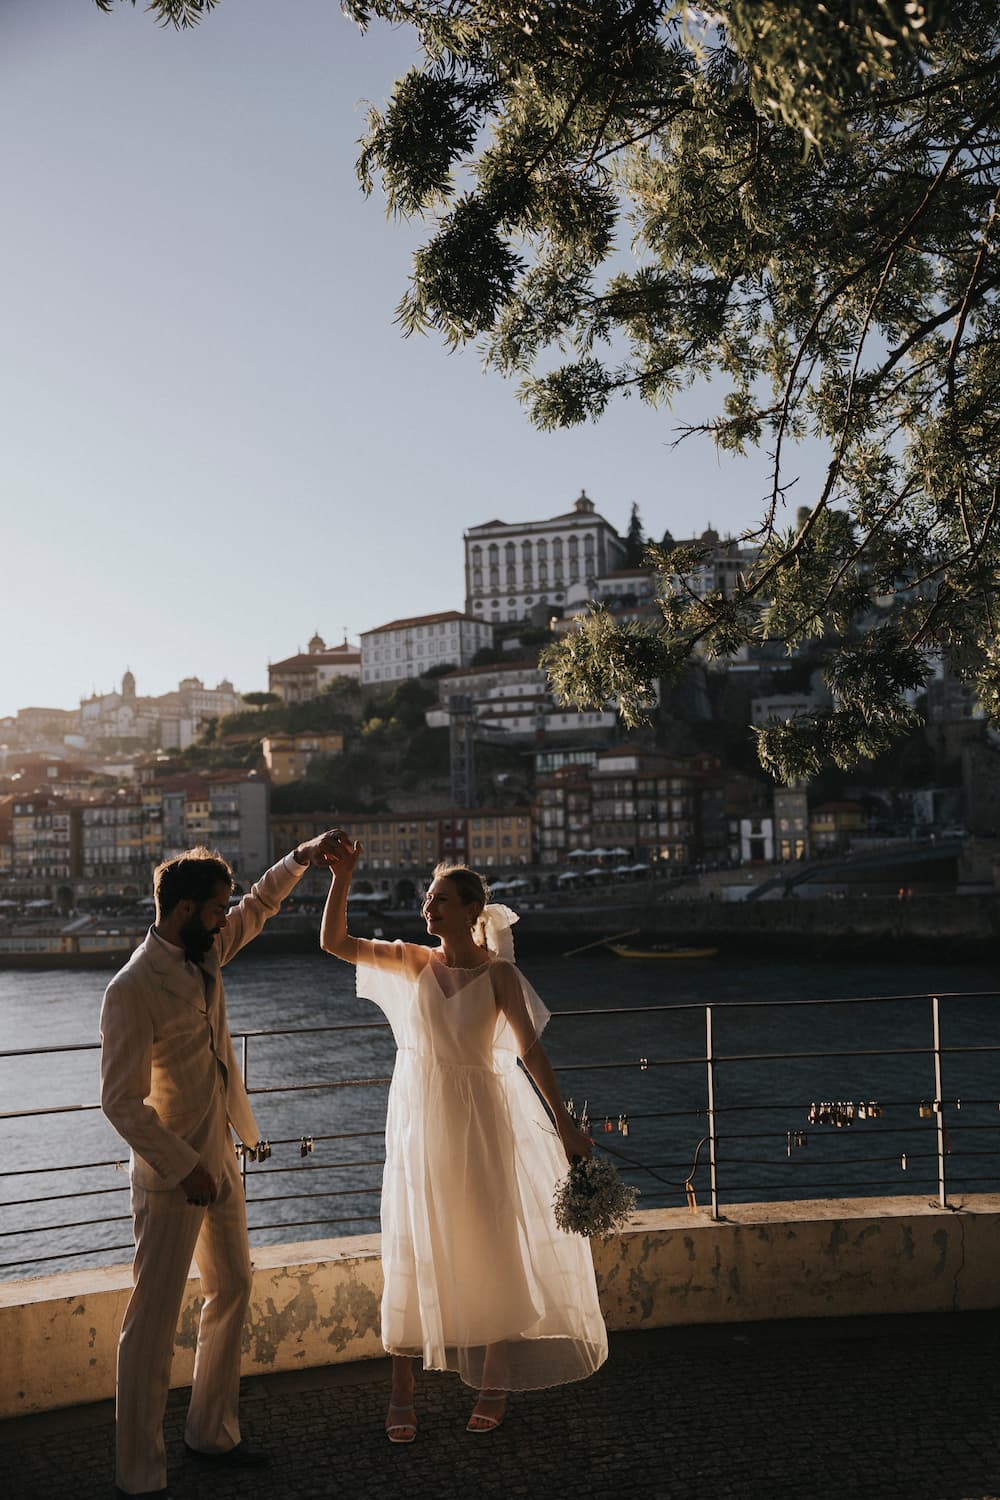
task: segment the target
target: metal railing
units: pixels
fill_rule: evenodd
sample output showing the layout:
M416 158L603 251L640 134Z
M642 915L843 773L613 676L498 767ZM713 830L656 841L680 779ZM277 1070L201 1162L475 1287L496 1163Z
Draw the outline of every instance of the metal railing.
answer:
M953 994L632 1006L555 1012L548 1044L565 1094L588 1119L596 1143L642 1191L641 1208L661 1200L696 1207L700 1196L715 1219L724 1193L732 1201L933 1193L940 1207L950 1208L955 1191L1000 1191L998 1044L988 1041L1000 992L978 991ZM251 1051L283 1040L315 1050L315 1038L389 1032L387 1023L380 1021L237 1032L246 1082L260 1119L265 1102L292 1115L290 1132L274 1136L260 1154L241 1153L252 1232L274 1235L292 1229L375 1228L383 1154L369 1147L382 1139L383 1101L369 1092L387 1088L390 1073L288 1081L251 1068ZM9 1163L1 1171L0 1272L30 1274L37 1268L130 1252L129 1213L63 1218L63 1204L108 1201L129 1189L119 1177L83 1189L73 1180L81 1173L122 1171L124 1155L76 1161ZM5 1131L48 1128L48 1151L67 1148L73 1120L101 1114L96 1100L0 1112ZM579 1054L587 1026L640 1026L648 1049L609 1059ZM808 1033L798 1048L755 1045L822 1009L832 1020L837 1046L811 1044ZM97 1050L97 1043L0 1051L0 1064ZM339 1121L330 1101L353 1090L373 1098L362 1119ZM941 1010L970 1010L958 1041L947 1044ZM750 1049L722 1046L725 1029L749 1033ZM364 1155L319 1160L329 1148L342 1153L350 1142L365 1143ZM873 1046L848 1045L857 1014ZM309 1217L285 1218L291 1204L304 1204ZM846 1139L868 1143L861 1155L845 1148ZM98 1231L87 1244L73 1243L82 1230ZM835 1071L845 1085L822 1087ZM782 1074L780 1095L767 1078ZM356 1129L327 1128L340 1123L362 1125Z

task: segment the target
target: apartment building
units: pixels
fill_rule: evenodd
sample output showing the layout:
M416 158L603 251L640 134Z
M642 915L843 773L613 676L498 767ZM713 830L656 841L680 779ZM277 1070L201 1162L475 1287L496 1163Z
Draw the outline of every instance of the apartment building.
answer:
M444 666L463 667L469 665L477 652L493 643L493 628L482 620L455 610L396 620L361 634L361 681L363 685L376 687L420 676L432 668Z
M344 749L344 734L338 730L321 732L279 733L264 737L261 742L263 759L272 785L282 785L301 779L307 772L312 761L319 757L342 754Z
M535 783L534 816L539 864L556 865L566 861L571 850L595 847L591 834L592 791L588 765L569 763L554 769L551 774L537 777Z
M357 879L380 889L396 891L400 877L410 876L413 891L419 891L437 863L468 864L477 869L500 871L533 863L533 813L529 807L506 809L456 809L418 813L341 814L334 812L272 814L272 859L339 822L365 846Z
M84 881L111 882L125 894L147 895L156 851L148 836L151 823L155 825L148 794L136 789L130 789L78 808L80 853L79 874Z
M523 743L531 743L543 737L586 734L600 741L615 733L618 714L612 709L576 711L556 704L550 692L547 675L535 660L529 659L464 668L442 676L438 683L440 704L427 713L427 722L433 728L450 722L450 701L456 697L469 702L476 729L500 734Z
M533 847L533 818L529 808L509 809L478 809L467 816L468 842L468 862L474 869L492 871L534 864Z
M69 888L78 872L79 834L79 808L55 796L38 795L26 798L16 798L12 805L11 822L12 863L11 884L16 894L22 898L55 899L59 888Z

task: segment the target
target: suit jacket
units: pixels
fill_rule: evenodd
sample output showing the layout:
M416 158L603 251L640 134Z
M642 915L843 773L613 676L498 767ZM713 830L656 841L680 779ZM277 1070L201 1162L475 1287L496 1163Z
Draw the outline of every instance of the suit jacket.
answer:
M103 1112L131 1148L131 1180L141 1188L166 1190L176 1187L199 1162L218 1180L231 1139L228 1123L247 1146L256 1146L259 1136L227 1025L221 968L256 936L306 869L290 856L269 869L229 914L227 924L199 966L185 960L150 932L106 990L101 1015Z

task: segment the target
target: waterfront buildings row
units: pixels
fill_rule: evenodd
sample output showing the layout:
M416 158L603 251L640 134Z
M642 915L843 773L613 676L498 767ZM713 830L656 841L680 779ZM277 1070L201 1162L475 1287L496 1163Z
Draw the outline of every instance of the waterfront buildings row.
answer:
M89 895L147 896L154 865L191 847L203 845L220 852L240 878L252 879L270 863L269 784L254 771L222 771L171 776L109 791L82 802L49 792L0 797L0 886L6 899L20 902L49 901L64 908Z
M765 857L804 858L809 849L805 793L776 793L784 819L797 818L798 839L781 843L769 835L767 849L741 825L740 811L714 760L687 761L620 747L597 754L589 765L571 761L540 777L532 800L521 805L358 814L323 808L311 813L269 813L270 784L266 776L244 770L162 776L149 767L137 783L79 801L48 791L0 797L0 897L18 902L50 901L66 909L89 895L145 896L155 864L193 846L205 845L222 853L242 881L251 881L273 858L338 821L365 845L365 874L388 890L399 874L424 874L440 860L464 862L493 871L554 870L586 856L639 870L651 866L680 873L695 865Z
M148 897L152 872L158 862L200 843L223 854L244 885L292 846L339 822L361 841L366 851L358 888L409 900L438 861L472 864L496 878L547 877L570 881L657 874L680 879L698 871L775 863L787 865L936 829L953 838L965 830L950 821L958 805L955 789L915 790L903 797L902 823L891 829L881 816L879 799L808 802L805 789L769 788L759 781L726 774L712 757L679 758L620 745L583 760L563 760L538 776L532 798L519 805L434 807L361 813L331 809L271 814L268 778L245 769L158 777L152 769L131 786L96 793L82 803L50 791L0 797L0 904L4 908L84 908L93 900ZM318 876L304 886L316 896L324 884Z
M151 874L158 862L202 844L227 858L241 882L248 884L272 861L300 842L342 820L365 846L365 874L377 878L411 872L422 878L438 860L475 863L491 869L530 866L534 860L531 808L457 810L345 816L332 811L268 816L268 782L251 772L177 776L121 791L99 802L75 804L50 794L0 799L0 899L22 906L35 902L67 909L94 897L117 896L133 899L149 896Z

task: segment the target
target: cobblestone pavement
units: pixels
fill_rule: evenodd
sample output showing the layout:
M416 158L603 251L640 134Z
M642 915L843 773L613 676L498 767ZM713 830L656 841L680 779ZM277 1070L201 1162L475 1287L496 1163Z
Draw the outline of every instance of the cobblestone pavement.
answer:
M370 1500L491 1500L495 1496L550 1500L910 1500L1000 1500L1000 1313L777 1323L615 1334L608 1364L590 1382L513 1398L505 1425L486 1437L464 1433L472 1396L453 1376L418 1375L417 1396L420 1429L414 1445L392 1447L382 1434L389 1362L381 1361L248 1379L242 1396L244 1436L274 1452L272 1468L240 1475L200 1471L183 1457L182 1430L187 1391L172 1392L167 1419L170 1484L175 1500ZM0 1497L4 1500L105 1500L111 1493L113 1410L105 1403L0 1423Z

